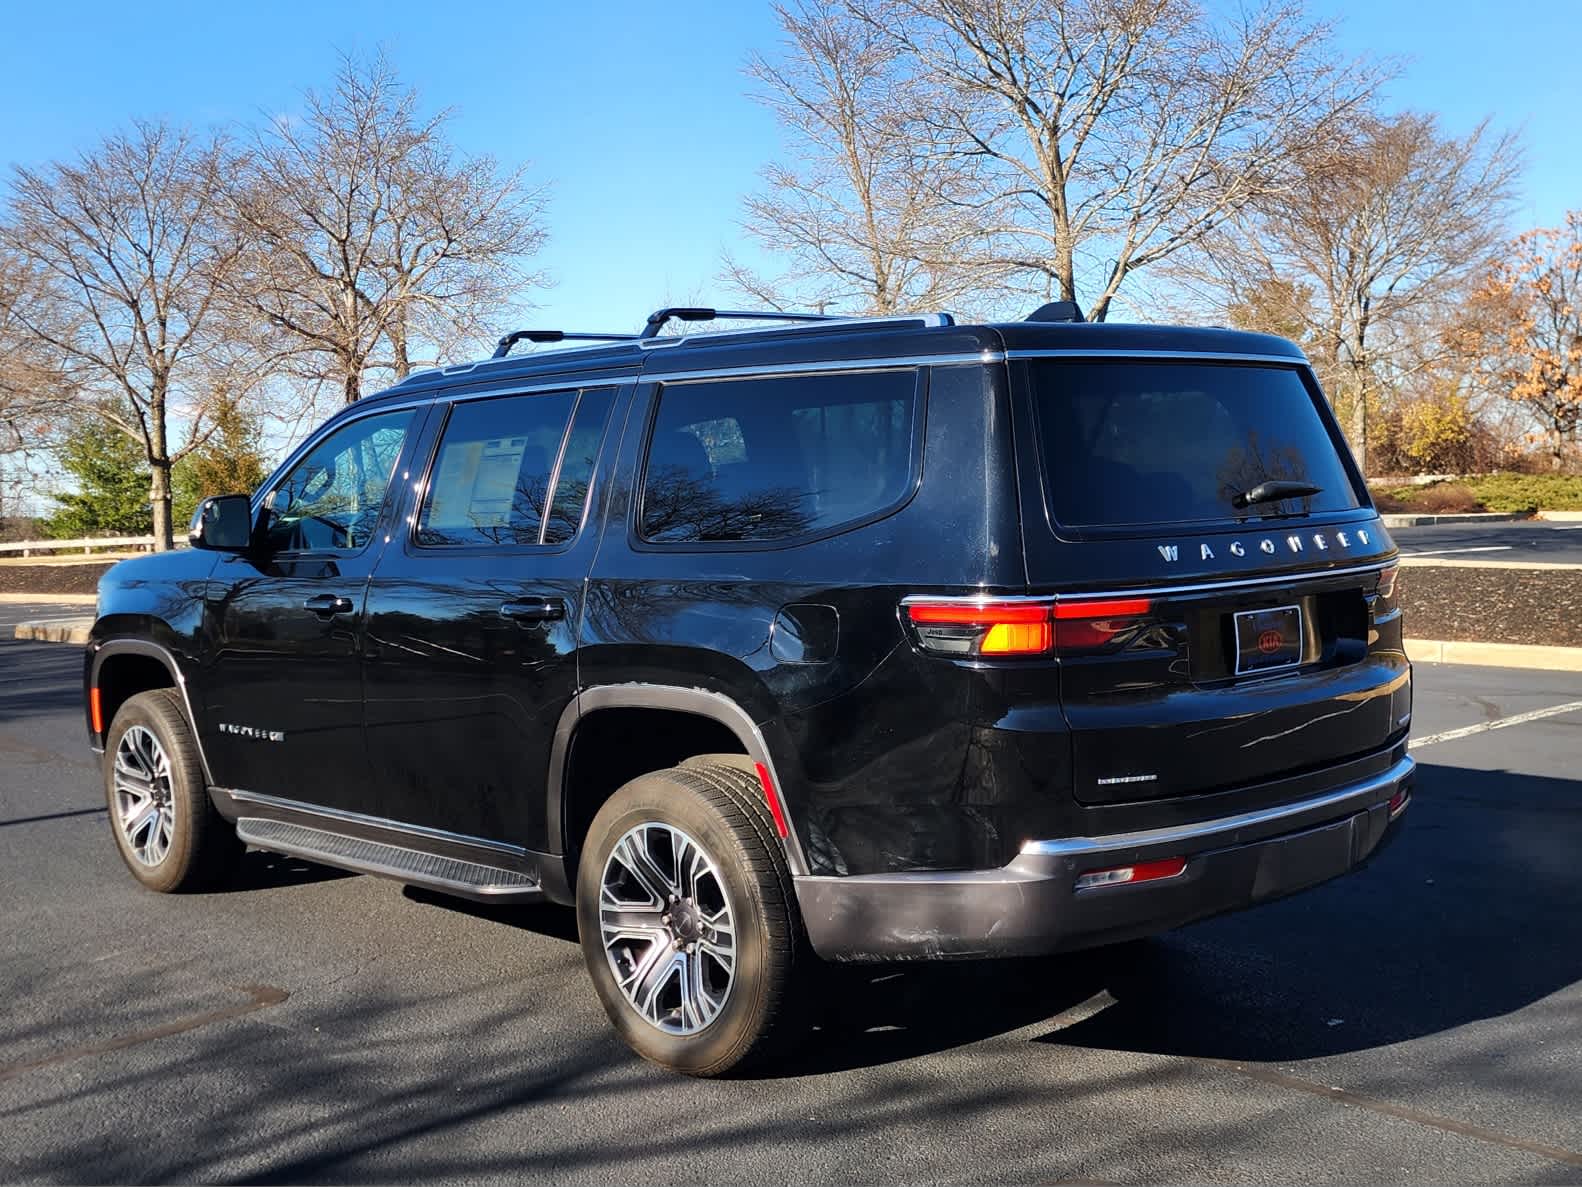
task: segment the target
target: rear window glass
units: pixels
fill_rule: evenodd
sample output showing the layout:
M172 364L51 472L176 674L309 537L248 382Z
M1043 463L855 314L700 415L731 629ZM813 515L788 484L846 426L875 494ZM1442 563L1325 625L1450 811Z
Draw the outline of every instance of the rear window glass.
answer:
M912 484L918 378L914 371L896 371L705 382L666 386L661 392L644 476L641 524L644 538L667 543L772 541L817 533L873 516L900 503Z
M1256 516L1341 511L1359 507L1358 495L1308 388L1295 369L1209 363L1051 361L1031 364L1030 371L1050 512L1061 526L1084 527L1244 519ZM1320 493L1236 509L1233 497L1270 480L1306 482L1321 487Z

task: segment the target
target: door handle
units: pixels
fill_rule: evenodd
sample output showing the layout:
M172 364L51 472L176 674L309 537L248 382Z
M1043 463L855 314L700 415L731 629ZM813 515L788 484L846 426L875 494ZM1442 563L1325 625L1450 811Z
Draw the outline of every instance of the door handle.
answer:
M564 620L566 613L565 603L559 598L528 598L507 602L501 605L499 610L500 616L522 623L538 623Z
M321 616L329 617L338 614L349 613L354 609L351 598L330 594L321 594L308 598L304 603L304 609Z

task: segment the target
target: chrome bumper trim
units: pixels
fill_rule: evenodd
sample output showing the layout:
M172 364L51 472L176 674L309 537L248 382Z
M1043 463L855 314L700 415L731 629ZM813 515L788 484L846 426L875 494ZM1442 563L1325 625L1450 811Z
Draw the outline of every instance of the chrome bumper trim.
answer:
M1343 809L1355 802L1356 811L1366 807L1387 787L1397 785L1411 775L1416 761L1410 757L1405 757L1389 769L1368 779L1323 795L1270 808L1189 824L1103 836L1027 841L1020 851L1022 856L1074 856L1168 844L1197 841L1331 808Z

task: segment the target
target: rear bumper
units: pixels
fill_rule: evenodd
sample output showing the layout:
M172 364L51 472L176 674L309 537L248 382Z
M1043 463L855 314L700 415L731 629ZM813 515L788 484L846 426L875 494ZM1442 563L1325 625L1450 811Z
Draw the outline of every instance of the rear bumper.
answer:
M796 889L810 941L821 958L846 961L960 959L1039 954L1115 942L1163 931L1212 915L1245 907L1317 884L1359 867L1395 834L1410 798L1415 762L1405 757L1379 775L1286 805L1203 822L1109 836L1028 842L1014 861L998 869L797 878ZM1187 858L1182 873L1155 881L1076 889L1076 880L1084 872L1176 857Z

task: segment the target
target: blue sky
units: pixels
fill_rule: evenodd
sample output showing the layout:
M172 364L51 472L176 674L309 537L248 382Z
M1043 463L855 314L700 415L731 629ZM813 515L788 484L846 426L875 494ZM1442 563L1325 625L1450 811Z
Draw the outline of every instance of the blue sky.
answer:
M723 249L749 255L738 226L740 197L779 150L779 133L769 113L749 99L742 66L750 48L774 49L779 34L768 4L700 0L679 7L625 2L586 5L434 3L105 4L20 1L9 6L6 40L0 44L0 164L31 164L72 153L131 116L157 116L201 126L293 111L303 88L327 83L339 49L365 53L382 46L429 106L457 109L451 135L464 148L533 164L536 177L553 182L549 246L539 261L556 283L538 294L535 322L572 328L634 328L648 310L669 300L730 299L714 281ZM1485 115L1524 132L1528 161L1515 229L1557 222L1568 207L1582 207L1582 75L1575 50L1581 19L1575 0L1367 0L1310 0L1313 13L1337 21L1346 50L1405 58L1405 75L1389 92L1390 104L1442 112L1447 128L1462 133Z

